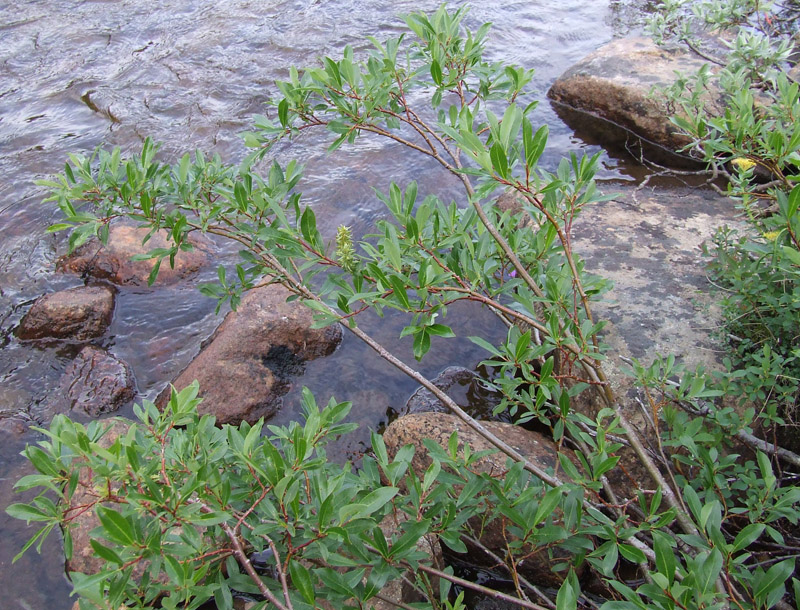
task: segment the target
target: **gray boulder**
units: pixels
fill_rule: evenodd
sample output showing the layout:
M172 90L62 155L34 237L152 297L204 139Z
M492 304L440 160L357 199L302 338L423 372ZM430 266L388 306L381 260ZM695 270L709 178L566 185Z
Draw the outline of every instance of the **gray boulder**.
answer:
M659 47L648 38L633 37L614 40L587 56L569 69L553 84L547 95L554 101L614 123L649 141L671 150L677 150L688 144L688 139L676 133L677 129L669 120L670 111L652 92L654 86L667 86L675 82L676 71L687 75L696 73L706 61L682 48ZM712 101L716 94L712 90L708 95Z

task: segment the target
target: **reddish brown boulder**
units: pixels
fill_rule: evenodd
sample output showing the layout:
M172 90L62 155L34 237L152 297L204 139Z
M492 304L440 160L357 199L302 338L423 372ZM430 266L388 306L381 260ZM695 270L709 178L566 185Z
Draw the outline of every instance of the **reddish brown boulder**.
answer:
M466 443L475 452L494 448L491 444L456 416L442 413L418 413L402 417L391 423L384 432L383 437L388 453L393 456L404 445L410 444L415 447L415 454L411 466L416 473L423 473L432 462L422 442L423 439L431 439L446 448L450 437L454 431L458 433L460 451ZM480 421L484 427L510 445L524 456L544 469L555 468L558 462L558 451L553 441L543 435L516 425L500 422ZM506 470L506 457L500 452L482 458L476 464L476 468L489 474L503 474Z
M393 458L402 446L410 444L414 446L415 452L411 465L412 469L421 479L432 461L422 441L429 438L446 449L451 435L456 430L459 441L459 453L466 444L475 452L495 448L456 416L440 413L420 413L402 417L389 425L383 435L389 457ZM507 443L533 463L546 470L558 468L558 449L552 440L536 432L526 430L516 425L501 422L481 421L484 427ZM558 548L526 547L525 551L518 554L526 559L517 566L521 574L532 582L546 586L558 586L563 580L565 572L552 572L552 566L569 560L570 554ZM481 523L476 519L470 521L476 538L486 547L498 556L503 557L506 551L509 534L500 518L487 523ZM502 479L506 471L506 457L499 452L478 460L471 468ZM470 561L478 565L492 566L496 563L478 548L470 548Z
M101 336L105 333L111 321L114 308L114 291L108 286L80 286L44 295L36 300L29 311L23 318L17 331L18 338L25 340L42 339L47 338L85 340Z
M311 311L299 302L286 302L290 292L277 284L252 290L245 295L236 312L230 312L201 352L178 377L173 384L179 390L198 379L203 400L198 409L201 414L210 413L216 416L218 423L238 424L242 421L252 422L275 413L281 404L281 396L288 391L292 377L303 372L303 362L332 353L341 341L341 328L335 325L320 329L311 329L313 320ZM156 403L163 407L170 396L166 389L159 397Z
M94 487L93 480L93 471L84 466L79 472L79 478L75 491L68 500L70 508L76 513L71 522L70 532L72 537L73 547L72 557L66 561L66 572L79 572L89 575L96 574L105 566L106 561L97 555L90 543L90 532L101 525L95 510L84 510L80 507L91 506L97 503L97 492ZM98 444L103 448L107 449L121 436L125 435L133 422L124 418L115 417L104 421L106 432ZM137 567L134 571L134 578L140 578L143 570Z
M107 413L113 412L132 401L136 394L134 377L128 365L105 351L93 346L85 346L63 373L58 390L52 402L52 407L55 412L84 414L95 418Z
M92 240L58 262L58 270L66 272L84 274L97 278L107 279L118 285L147 286L149 275L155 264L155 259L136 261L130 260L133 256L147 253L157 248L168 248L173 244L166 239L166 231L155 233L146 243L142 243L148 234L148 229L135 227L128 224L116 223L111 225L107 246L103 246L96 240ZM194 273L206 263L210 244L204 240L192 238L188 241L195 247L192 251L181 251L175 258L174 267L170 267L168 257L162 261L156 284L166 285L187 277Z

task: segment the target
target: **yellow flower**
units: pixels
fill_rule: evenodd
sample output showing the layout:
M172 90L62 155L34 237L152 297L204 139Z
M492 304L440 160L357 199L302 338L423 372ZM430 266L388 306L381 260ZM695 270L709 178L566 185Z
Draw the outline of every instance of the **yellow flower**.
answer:
M742 157L738 157L731 160L731 163L741 170L741 171L745 171L755 166L755 162L747 158Z
M769 241L775 241L776 238L780 235L781 231L769 231L771 232L766 232L762 234L763 237Z

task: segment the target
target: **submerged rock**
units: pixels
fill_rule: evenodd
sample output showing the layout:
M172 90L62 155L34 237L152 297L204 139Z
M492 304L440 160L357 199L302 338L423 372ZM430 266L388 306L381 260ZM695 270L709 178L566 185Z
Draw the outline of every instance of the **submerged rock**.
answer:
M96 240L92 240L58 262L58 270L66 272L82 274L97 278L106 279L118 285L146 286L151 271L155 264L155 259L136 261L130 260L133 256L147 253L156 248L167 248L172 245L166 238L166 231L161 231L151 236L147 243L142 243L149 233L148 228L141 228L121 223L113 223L110 228L108 243L105 247ZM209 243L192 237L188 240L195 248L191 251L181 251L175 258L174 267L170 266L168 257L162 261L156 284L166 285L187 277L199 270L208 260Z
M136 394L134 377L128 365L102 349L92 346L85 346L63 373L58 390L52 402L53 411L73 415L77 413L96 418L104 414L114 412L131 402Z
M81 286L44 295L36 300L29 311L23 318L17 331L19 339L28 340L49 338L60 339L70 339L81 341L102 336L106 331L111 321L114 308L114 292L109 286Z
M249 422L274 414L281 405L281 398L289 389L292 377L302 373L305 361L332 353L341 341L342 332L338 324L317 330L312 328L313 319L311 311L299 302L285 302L291 293L281 286L272 285L252 290L245 295L236 312L230 312L201 352L178 377L173 385L180 390L195 380L199 380L200 394L204 399L198 409L201 414L210 413L215 415L219 424ZM157 404L164 406L170 396L167 389L158 397Z
M677 133L677 128L670 121L668 108L651 94L654 86L670 86L676 79L676 71L687 75L696 73L706 61L684 49L659 47L648 38L633 37L614 40L587 56L564 73L549 90L548 96L557 102L612 122L645 139L671 150L677 150L688 144L688 139Z
M4 416L0 418L0 436L5 435L13 437L20 437L28 431L28 423L19 417L11 416Z
M432 461L422 439L430 439L446 449L451 435L455 430L458 434L460 455L466 444L475 452L495 448L490 443L455 416L441 413L424 413L410 415L400 418L388 426L383 436L389 456L393 458L402 446L410 444L416 449L410 467L421 479ZM545 470L557 469L559 450L553 441L541 434L508 423L482 421L484 427L510 445L529 460ZM546 547L530 547L518 555L526 557L518 566L521 573L532 582L548 586L557 586L563 581L564 573L553 573L552 567L569 559L570 555L559 549L550 549ZM486 547L500 557L504 556L510 534L500 518L487 523L470 521L477 539ZM506 471L506 457L499 452L480 459L471 466L473 470L502 478ZM469 559L477 565L493 565L497 563L477 548L472 548ZM562 448L561 453L571 454Z
M436 386L444 392L469 414L477 419L495 421L510 421L510 417L506 411L495 415L494 410L503 398L498 392L488 388L484 385L480 376L474 371L458 366L450 366L443 370L432 382ZM444 413L450 413L449 409L440 402L429 389L420 386L412 395L401 410L389 409L389 418L393 419L415 413L435 412Z
M416 413L433 412L448 413L449 411L429 390L421 386L408 400L403 410L397 414L401 416ZM467 387L473 384L477 379L477 374L463 367L451 366L443 371L432 381L438 388L447 393L456 386Z

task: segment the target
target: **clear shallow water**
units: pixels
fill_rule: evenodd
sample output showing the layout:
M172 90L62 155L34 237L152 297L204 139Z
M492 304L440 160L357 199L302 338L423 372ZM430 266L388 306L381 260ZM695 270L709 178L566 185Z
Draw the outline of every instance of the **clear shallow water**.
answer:
M395 14L437 8L436 1L321 0L245 1L38 0L18 3L0 2L0 418L19 417L41 424L50 417L42 405L75 351L73 347L36 347L19 343L11 334L32 301L43 293L80 284L79 278L54 274L54 261L65 250L63 238L44 233L58 215L39 202L43 194L32 182L60 169L68 152L89 153L100 143L135 150L147 134L164 143L161 156L169 159L194 148L216 152L234 162L246 154L238 135L273 92L272 81L287 76L289 65L307 65L350 44L358 51L366 49L365 35L392 36L402 31ZM597 148L580 140L560 120L543 96L554 79L575 61L626 29L636 13L636 3L575 0L474 1L467 22L471 27L493 21L489 56L537 69L533 86L541 102L535 120L551 125L551 140L542 162L553 167L569 151L593 153ZM114 323L101 344L133 367L141 397L151 398L187 364L219 322L210 303L189 283L156 290L120 290ZM421 190L456 197L455 183L425 162L393 146L371 140L330 157L306 138L281 155L299 157L308 167L301 188L326 228L348 223L360 235L383 213L371 189L417 178ZM322 403L331 395L354 402L353 417L364 424L361 432L338 449L340 457L356 457L368 441L368 428L382 425L388 407L400 407L415 387L348 336L335 356L309 363L301 383L312 387ZM30 533L0 512L0 587L4 592L3 609L70 608L58 541L47 543L42 557L30 554L12 567L11 559ZM17 500L9 487L28 470L16 454L37 436L0 433L0 509ZM444 354L424 360L421 371L433 377L449 364L475 365L482 356L467 340L450 341ZM364 322L376 336L411 361L410 345L395 341L403 321L392 319ZM495 324L487 315L469 313L469 334L492 333ZM629 174L624 161L604 156L604 177L619 178ZM298 386L284 399L285 408L273 421L283 424L294 417ZM211 267L197 279L214 277ZM231 254L221 251L220 261L229 260Z

